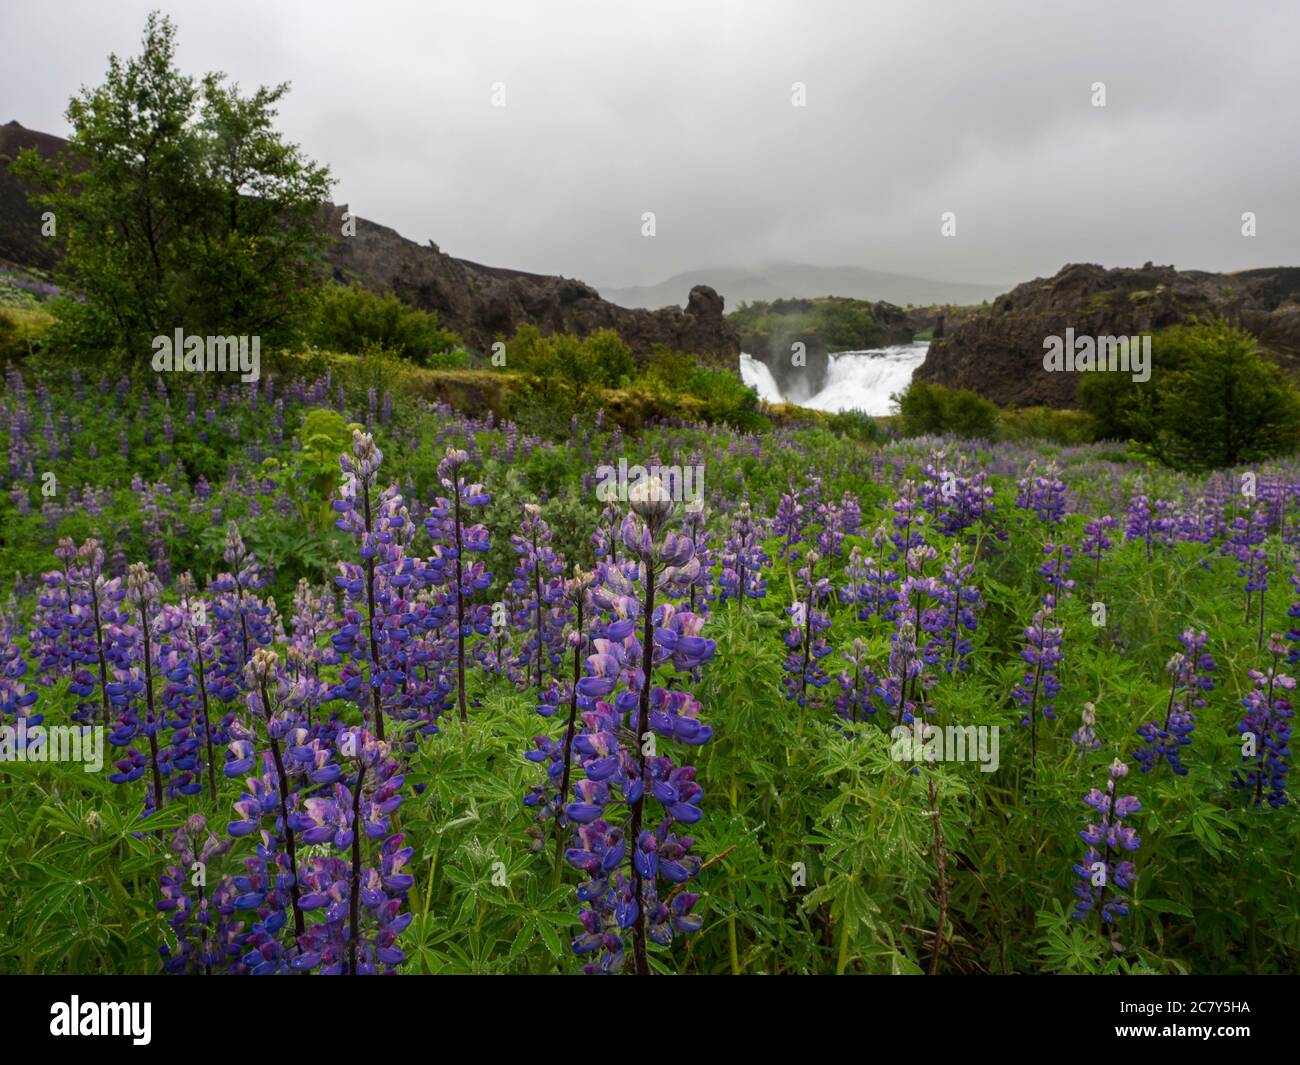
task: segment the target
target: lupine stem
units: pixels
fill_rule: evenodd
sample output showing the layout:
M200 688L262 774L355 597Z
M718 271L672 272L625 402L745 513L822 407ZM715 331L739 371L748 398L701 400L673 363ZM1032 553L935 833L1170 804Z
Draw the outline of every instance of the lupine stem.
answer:
M288 782L278 741L273 734L271 726L272 711L266 683L263 679L259 684L259 692L267 725L268 739L277 773L281 822L283 827L291 877L290 892L294 919L295 935L302 936L305 930L305 921L300 904L300 890L296 857L296 845L293 831L289 824L288 803Z
M364 763L358 762L358 773L353 794L353 829L349 910L349 975L357 975L357 949L360 927L361 836L360 815L360 806L365 768Z
M453 489L454 499L454 531L456 550L455 568L456 576L457 644L457 688L459 715L462 725L467 726L468 717L465 690L464 600L462 582L462 543L460 509L460 482L458 474L454 479Z
M645 794L645 767L646 759L644 739L648 731L649 709L654 650L655 569L653 547L649 551L643 558L646 586L645 617L642 648L642 664L643 682L639 700L636 739L638 754L639 778L642 784L641 793L631 807L630 837L628 847L633 893L637 906L637 915L633 931L634 958L637 975L650 975L645 940L645 909L640 876L635 859L635 850L639 843Z
M144 669L147 719L150 725L148 736L150 745L152 778L155 796L155 812L162 809L165 801L159 764L159 752L157 736L158 721L156 716L154 698L152 668L152 651L149 626L147 618L146 605L147 596L143 593L140 598L140 611L143 645L143 665Z
M564 838L560 820L568 794L572 760L572 748L576 718L578 695L577 687L581 674L582 647L580 642L574 649L572 686L564 747L563 766L556 823L557 832L555 870L555 883L558 888L561 878ZM580 592L576 604L576 630L581 636L583 623L582 597Z

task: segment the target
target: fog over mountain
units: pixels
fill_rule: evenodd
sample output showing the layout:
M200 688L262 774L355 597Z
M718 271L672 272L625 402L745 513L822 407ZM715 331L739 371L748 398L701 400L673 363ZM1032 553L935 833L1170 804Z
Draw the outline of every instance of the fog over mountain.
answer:
M192 73L223 69L244 86L292 81L280 127L336 174L334 199L413 238L477 262L590 280L609 292L650 285L645 301L681 303L690 286L659 295L663 280L719 262L759 276L718 286L730 305L763 292L792 295L763 262L840 266L1005 288L1075 261L1130 266L1149 261L1217 271L1300 261L1300 204L1297 199L1300 6L1292 2L1219 3L1214 0L1103 0L1087 4L1011 0L1000 4L776 0L772 2L536 3L531 0L376 0L370 3L161 0L47 0L8 6L0 119L65 136L64 108L76 86L101 80L107 51L134 55L146 12L156 6L179 21L181 66ZM926 300L925 289L887 289L870 278L863 296ZM1242 237L1241 214L1258 218L1258 236ZM940 235L942 213L956 214L956 236ZM820 296L838 285L811 281L799 288ZM655 236L642 236L645 212L655 215ZM1097 82L1106 86L1106 107L1092 105Z

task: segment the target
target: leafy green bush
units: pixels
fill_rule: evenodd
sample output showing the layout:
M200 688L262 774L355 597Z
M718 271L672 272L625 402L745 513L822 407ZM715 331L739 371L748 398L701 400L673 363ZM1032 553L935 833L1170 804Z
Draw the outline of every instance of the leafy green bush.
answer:
M728 370L699 366L692 371L687 387L688 392L704 401L706 419L713 423L725 423L742 429L753 430L765 425L765 420L758 412L758 394L756 390L746 385L738 375Z
M453 350L459 347L460 339L456 334L439 326L436 314L412 307L392 294L378 294L356 285L330 284L320 294L305 335L306 341L316 347L341 352L357 353L369 348L380 348L421 366L439 369L463 368L467 364L467 355Z
M1096 425L1092 417L1085 412L1070 410L1061 410L1040 406L1002 411L998 437L1004 441L1017 442L1039 440L1068 445L1082 444L1095 439Z
M885 435L876 419L860 411L852 410L835 413L827 421L827 427L833 432L859 441L878 444L884 441Z
M951 434L970 439L995 439L998 430L999 414L997 406L970 390L964 389L953 390L921 380L914 379L903 392L894 397L899 409L902 430L906 436Z
M653 389L671 392L679 392L688 389L691 377L696 367L696 360L692 355L672 350L665 345L660 344L655 346L638 380Z
M1085 375L1079 386L1080 404L1096 419L1098 438L1132 439L1160 461L1182 468L1199 469L1240 465L1290 451L1300 439L1300 396L1280 368L1260 355L1254 336L1222 319L1175 326L1153 337L1150 379L1136 382L1129 373L1097 373Z

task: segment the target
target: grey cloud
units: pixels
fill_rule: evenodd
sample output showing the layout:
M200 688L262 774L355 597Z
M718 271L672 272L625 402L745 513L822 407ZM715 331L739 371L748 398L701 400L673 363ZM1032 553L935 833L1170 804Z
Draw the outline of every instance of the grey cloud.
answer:
M458 3L81 2L46 0L5 16L13 47L0 74L0 96L21 123L61 134L67 96L103 76L107 51L134 52L147 9L158 5L180 22L181 63L194 73L223 68L244 85L291 80L281 126L340 179L335 197L360 213L462 257L615 285L649 284L686 269L779 261L854 266L951 280L1004 283L1053 272L1068 260L1138 265L1147 259L1215 270L1300 262L1300 208L1297 204L1300 8L1286 3L1159 2L845 3L774 0L763 2L547 3L476 0ZM939 237L940 212L958 213L958 237ZM1257 212L1259 236L1240 237L1240 214ZM1106 82L1108 107L1090 106L1092 82ZM640 215L656 212L658 236L640 236ZM807 84L807 108L790 106L794 81ZM506 83L507 107L490 107L492 83Z

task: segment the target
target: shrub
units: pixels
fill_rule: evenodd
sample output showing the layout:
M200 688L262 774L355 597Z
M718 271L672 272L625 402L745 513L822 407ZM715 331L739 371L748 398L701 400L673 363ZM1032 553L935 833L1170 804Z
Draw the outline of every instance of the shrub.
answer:
M1142 383L1121 372L1086 375L1079 388L1080 403L1096 420L1099 437L1132 439L1165 463L1187 469L1209 469L1255 461L1292 450L1300 438L1300 397L1281 369L1261 356L1254 336L1220 318L1176 326L1153 337L1150 379Z
M448 354L461 343L456 334L439 326L436 314L411 307L393 294L377 294L359 286L331 284L321 292L305 336L309 343L321 348L342 352L359 352L367 348L380 348L422 366L441 369L462 367L468 363L463 352Z
M835 433L861 442L882 443L886 436L876 419L858 410L838 412L827 419L827 427Z
M704 401L706 419L711 422L724 422L741 429L754 430L762 427L766 423L758 411L758 394L756 390L746 385L738 375L728 370L697 366L691 374L687 388L689 393Z
M921 380L913 380L904 391L893 398L898 405L902 432L907 436L950 433L961 437L973 439L992 439L996 436L999 419L998 407L969 389L953 390Z
M1000 439L1013 442L1040 440L1069 445L1081 444L1094 440L1096 433L1096 423L1090 415L1082 411L1062 410L1039 406L1001 412Z

